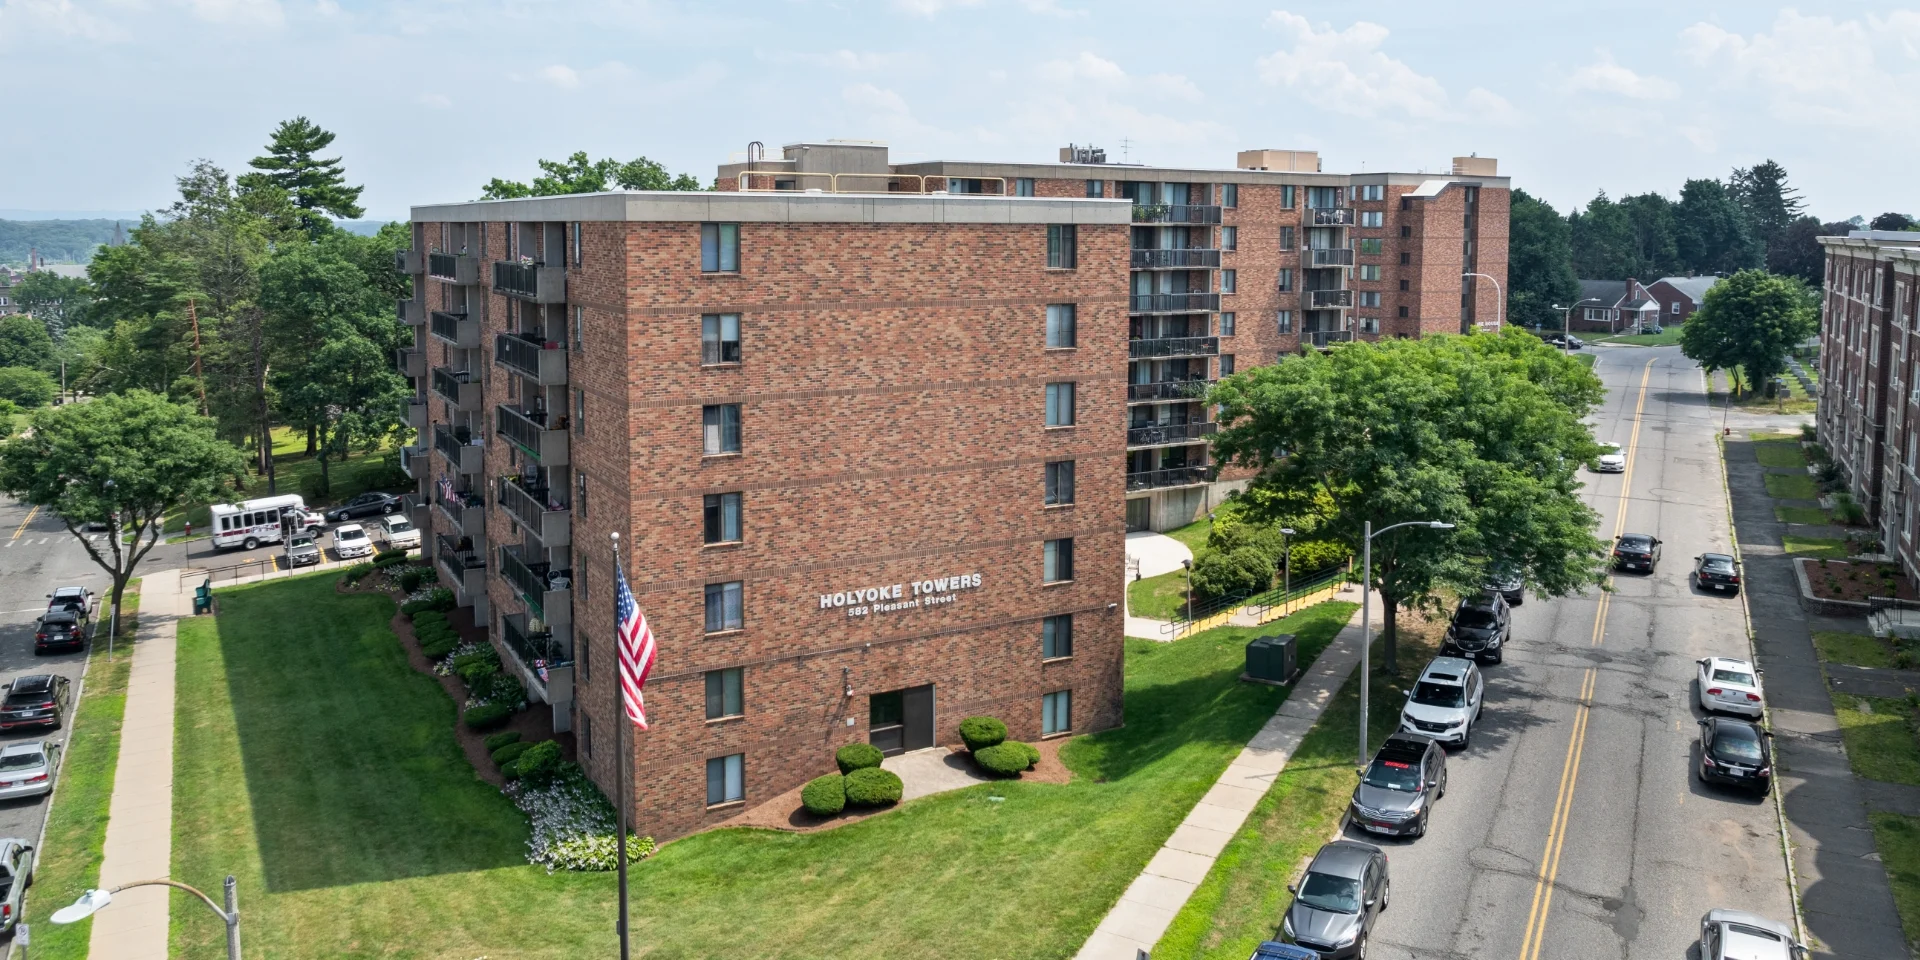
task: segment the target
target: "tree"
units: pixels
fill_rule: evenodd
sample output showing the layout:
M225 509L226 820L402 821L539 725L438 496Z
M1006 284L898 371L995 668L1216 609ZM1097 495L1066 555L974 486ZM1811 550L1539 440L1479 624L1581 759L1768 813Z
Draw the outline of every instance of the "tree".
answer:
M1603 583L1607 545L1592 533L1599 516L1581 500L1575 470L1599 451L1582 419L1604 398L1604 388L1590 371L1518 329L1499 335L1446 336L1352 344L1249 370L1221 381L1207 399L1221 406L1221 429L1212 442L1216 460L1257 470L1243 508L1251 522L1271 523L1265 505L1324 497L1332 512L1325 530L1359 553L1363 521L1378 529L1403 521L1438 520L1457 525L1450 534L1410 528L1375 540L1370 578L1382 597L1388 670L1394 668L1399 606L1432 604L1437 585L1476 590L1493 567L1520 570L1541 595L1564 595Z
M1660 194L1650 192L1623 198L1619 203L1632 235L1629 270L1624 276L1602 279L1624 279L1630 277L1650 282L1655 279L1680 272L1673 202Z
M72 326L87 325L94 294L86 278L64 276L47 271L36 271L27 274L11 291L15 301L42 323L55 341L60 341Z
M1704 297L1704 304L1684 325L1681 342L1683 353L1709 370L1741 368L1748 383L1764 383L1784 371L1787 353L1817 331L1817 297L1797 278L1774 275L1761 270L1744 270L1713 286Z
M1770 159L1749 168L1735 168L1727 184L1728 193L1745 212L1753 232L1765 251L1770 253L1785 230L1800 214L1805 205L1798 192L1788 185L1787 172L1783 166Z
M158 540L164 516L187 503L214 501L244 462L237 450L215 437L213 422L157 394L137 390L39 411L32 417L32 434L0 444L0 492L47 510L58 517L95 562L112 577L111 603L117 615L126 585ZM106 523L109 535L96 542L81 534L83 523Z
M1512 191L1509 228L1508 299L1507 316L1509 321L1524 326L1561 326L1562 315L1551 308L1555 304L1570 305L1579 295L1579 285L1572 266L1569 225L1550 205L1517 188Z
M249 164L259 173L245 174L237 182L244 192L255 192L267 187L281 191L291 203L299 228L315 237L331 225L325 213L341 219L360 219L365 211L357 204L364 187L347 185L340 157L316 159L315 154L326 149L335 140L335 134L312 123L303 115L281 123L273 132L265 155L254 158Z
M1854 228L1850 223L1838 222L1822 224L1816 217L1804 216L1789 224L1768 252L1766 266L1770 272L1798 278L1810 286L1819 286L1824 282L1825 266L1825 251L1817 239L1824 236L1845 236Z
M35 408L43 406L52 401L56 391L56 385L50 376L38 369L14 366L0 367L0 398L24 408Z
M1570 214L1569 223L1571 233L1572 265L1577 277L1585 279L1625 279L1629 274L1634 240L1632 227L1624 210L1601 190L1583 211Z
M1899 231L1906 231L1914 229L1916 222L1912 217L1901 213L1893 212L1885 212L1875 217L1869 224L1869 229L1876 230Z
M21 367L45 370L52 358L54 345L44 325L30 314L12 314L0 318L0 367Z
M1722 183L1712 179L1693 179L1683 184L1680 201L1675 208L1676 240L1681 262L1688 271L1700 274L1727 273L1760 266L1764 261L1764 249L1752 232L1747 214Z
M504 199L608 191L614 185L621 189L694 191L701 189L699 182L689 174L671 176L663 165L641 156L624 164L608 158L593 162L584 151L577 151L564 161L537 160L542 174L529 183L492 178L483 188L481 199Z

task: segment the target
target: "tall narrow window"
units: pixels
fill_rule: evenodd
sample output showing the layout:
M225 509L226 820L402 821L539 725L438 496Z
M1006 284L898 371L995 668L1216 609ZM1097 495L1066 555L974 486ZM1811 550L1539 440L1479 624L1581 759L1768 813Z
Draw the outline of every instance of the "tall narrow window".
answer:
M1072 656L1072 616L1068 614L1047 617L1042 622L1042 659L1052 659Z
M1295 232L1295 228L1291 226L1284 226L1279 228L1280 240L1280 247L1283 252L1291 251L1295 247L1296 241Z
M1077 346L1076 309L1075 304L1051 304L1046 307L1046 346L1050 348L1069 348Z
M1075 224L1056 224L1047 226L1048 258L1047 264L1048 268L1071 269L1077 267L1077 241Z
M736 314L708 314L702 316L702 363L706 365L741 363L741 347L740 316Z
M1224 312L1220 314L1220 336L1235 336L1236 316L1234 312Z
M1223 354L1219 356L1220 364L1220 375L1223 377L1232 375L1235 371L1235 357L1231 354Z
M575 305L573 312L573 348L576 353L582 352L584 348L584 307Z
M583 755L589 758L593 757L593 741L591 717L583 708L580 712L581 740L581 750Z
M1281 188L1281 207L1284 209L1293 209L1296 205L1296 187L1293 185L1283 185Z
M1072 426L1075 422L1075 384L1071 382L1046 384L1046 425L1050 427Z
M1222 206L1228 208L1236 208L1238 204L1237 184L1229 183L1222 185L1221 193L1222 199Z
M1097 179L1088 179L1086 182L1086 196L1092 198L1102 197L1104 194L1104 181Z
M577 267L582 264L582 256L581 239L582 227L580 222L576 221L570 224L571 258L573 265Z
M740 428L741 424L739 404L705 405L703 411L704 442L703 451L705 455L735 454L741 452Z
M1223 250L1232 251L1237 249L1237 227L1233 226L1223 226L1221 229L1221 246Z
M1292 268L1280 268L1277 272L1277 289L1282 292L1287 292L1293 290L1293 272Z
M1412 235L1412 229L1410 225L1402 225L1400 228L1399 235L1404 238L1411 237Z
M732 223L707 223L701 225L702 253L702 272L737 272L739 268L739 225Z
M707 806L715 806L744 800L744 754L735 754L727 756L708 759L706 766L707 792Z
M1411 256L1410 252L1400 252L1400 265L1411 265Z
M1065 505L1074 503L1075 469L1075 461L1068 460L1049 463L1045 464L1045 488L1044 501L1046 505Z
M721 669L704 673L706 719L711 720L743 715L743 672L741 668Z
M1281 310L1277 312L1277 331L1282 334L1289 334L1293 332L1293 315L1291 310Z
M1030 197L1034 196L1034 178L1016 178L1014 182L1014 192L1016 196L1025 197Z
M587 517L587 501L588 481L586 473L582 472L576 475L576 489L571 511L577 516L583 519ZM580 571L576 571L576 580L578 576Z
M1061 538L1045 541L1043 547L1043 582L1049 583L1073 580L1073 538Z
M585 633L575 630L575 646L576 668L580 682L590 682L591 678L590 659L591 645Z
M573 432L577 435L585 435L586 409L586 396L583 388L575 388L573 392L575 400L575 407L573 419Z
M709 494L704 496L704 540L706 544L736 543L742 541L742 493Z
M1231 294L1237 292L1237 271L1232 269L1226 269L1221 271L1221 292Z
M712 633L743 629L743 583L738 581L706 585L704 594L705 612L705 632Z
M1043 735L1049 735L1070 732L1072 728L1071 715L1071 690L1063 690L1043 695L1043 710L1042 731Z

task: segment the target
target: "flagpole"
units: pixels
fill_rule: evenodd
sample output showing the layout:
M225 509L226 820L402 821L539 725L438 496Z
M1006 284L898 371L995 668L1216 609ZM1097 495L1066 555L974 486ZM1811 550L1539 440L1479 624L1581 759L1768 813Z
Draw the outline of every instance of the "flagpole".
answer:
M617 821L616 854L618 877L618 931L620 960L630 960L627 835L630 812L627 735L628 720L624 694L624 684L617 664L613 680L616 705L613 717L616 728L616 767ZM615 564L616 580L624 575L620 561L618 532L611 532L610 536ZM616 657L619 657L619 642L616 636Z

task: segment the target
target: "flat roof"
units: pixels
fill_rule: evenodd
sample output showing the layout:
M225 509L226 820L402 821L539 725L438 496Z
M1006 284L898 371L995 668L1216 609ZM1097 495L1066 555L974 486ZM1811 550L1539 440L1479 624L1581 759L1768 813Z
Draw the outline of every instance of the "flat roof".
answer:
M1280 183L1342 185L1357 183L1381 183L1416 186L1430 181L1479 185L1499 189L1508 189L1510 178L1502 176L1472 176L1447 173L1371 172L1349 173L1170 167L1123 164L1090 164L959 161L914 161L892 164L892 170L901 173L929 173L937 171L959 177L1003 177L1008 175L1044 178L1102 179L1114 180L1187 178L1208 183Z
M976 194L838 193L791 191L615 191L599 193L419 205L410 208L412 222L557 221L903 223L1059 224L1131 224L1131 201L1119 198L1034 198Z

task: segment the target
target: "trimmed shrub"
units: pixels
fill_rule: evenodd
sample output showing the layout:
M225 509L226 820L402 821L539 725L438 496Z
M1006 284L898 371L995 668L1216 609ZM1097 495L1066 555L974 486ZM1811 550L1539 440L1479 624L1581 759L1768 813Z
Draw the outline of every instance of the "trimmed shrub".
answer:
M409 552L404 549L384 549L376 552L371 561L375 566L383 568L406 562L409 557Z
M1215 597L1246 595L1269 587L1275 572L1274 562L1256 546L1242 546L1228 553L1212 552L1203 554L1194 562L1190 576L1190 581L1195 592L1201 596Z
M969 751L976 751L999 744L1007 738L1008 732L1004 723L996 718L988 716L975 716L963 719L959 726L960 736Z
M445 613L435 610L423 610L410 616L410 621L417 629L427 624L436 623L444 624L448 622Z
M375 569L371 563L359 563L346 568L343 573L344 582L349 585L356 584Z
M522 735L517 731L503 731L503 732L490 735L484 738L483 743L490 754L504 746L519 742Z
M493 762L504 771L535 745L529 743L516 741L507 743L492 751L490 755Z
M489 702L498 702L516 704L527 701L525 690L514 675L504 670L500 670L476 687L473 691L479 697Z
M437 638L430 642L421 642L421 649L424 656L432 660L439 660L444 658L458 646L459 640L454 637Z
M845 777L834 774L819 777L807 783L802 789L801 798L803 806L808 812L818 816L834 816L845 808L847 801Z
M878 768L883 760L883 754L878 748L866 743L853 743L840 747L835 754L835 762L844 775L861 769Z
M1011 741L1024 749L1028 756L1028 769L1032 769L1033 766L1037 764L1041 757L1040 752L1036 747L1028 743L1016 741Z
M464 724L469 728L476 731L485 731L497 729L508 721L513 711L511 705L496 702L479 705L466 710L462 718Z
M1037 750L1025 743L1017 741L1007 741L974 752L973 758L983 771L996 776L1010 777L1030 768L1038 759Z
M900 777L889 771L876 766L854 770L843 778L847 803L856 806L884 806L896 803L902 798L903 786Z
M423 575L417 570L409 570L399 575L399 584L402 590L409 595L418 590L422 582Z
M562 760L561 748L556 741L546 740L529 746L514 763L515 776L533 786L543 786L551 781L559 771Z
M405 602L400 606L400 612L409 616L425 611L449 611L455 607L455 599L451 590L444 588L436 588L429 597Z
M464 663L456 662L453 670L468 687L470 691L476 692L500 673L500 665L495 661L463 658L468 661Z

